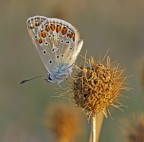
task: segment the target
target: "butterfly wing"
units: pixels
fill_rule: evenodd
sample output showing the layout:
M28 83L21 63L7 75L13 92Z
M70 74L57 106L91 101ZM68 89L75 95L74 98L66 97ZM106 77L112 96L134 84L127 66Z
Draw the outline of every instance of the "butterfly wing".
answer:
M60 68L67 68L71 66L75 61L82 47L83 41L81 40L80 39L79 33L75 27L74 27L69 23L59 19L53 18L48 18L41 16L33 16L35 17L30 17L27 21L27 25L28 31L33 43L35 46L46 68L49 73L51 73L59 69Z

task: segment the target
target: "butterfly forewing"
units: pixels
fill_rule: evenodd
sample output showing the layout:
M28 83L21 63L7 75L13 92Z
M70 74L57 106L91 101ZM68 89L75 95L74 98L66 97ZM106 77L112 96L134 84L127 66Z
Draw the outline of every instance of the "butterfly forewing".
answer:
M78 32L75 27L74 27L70 24L69 23L59 19L53 18L48 18L41 16L33 16L35 17L30 17L27 21L27 26L29 34L44 64L49 73L50 73L60 68L66 68L72 65L75 61L77 56L81 49L83 41L81 40ZM78 43L82 42L81 43L81 44Z

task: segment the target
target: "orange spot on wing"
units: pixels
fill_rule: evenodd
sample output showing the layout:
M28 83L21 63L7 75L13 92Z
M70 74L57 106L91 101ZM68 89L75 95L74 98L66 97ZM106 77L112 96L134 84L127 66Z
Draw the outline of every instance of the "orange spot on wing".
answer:
M43 42L41 37L38 41L40 44Z
M57 26L56 29L57 34L61 29L61 26Z
M75 36L74 34L72 38L73 40L74 42L75 40Z
M52 24L50 27L53 32L55 29L55 24Z
M65 27L63 27L62 31L62 35L65 35L67 32L67 28Z
M45 38L46 36L46 32L41 32L41 37Z
M67 37L72 38L74 34L73 33L69 33L68 32Z
M46 26L45 29L48 33L50 29L50 27L48 26Z

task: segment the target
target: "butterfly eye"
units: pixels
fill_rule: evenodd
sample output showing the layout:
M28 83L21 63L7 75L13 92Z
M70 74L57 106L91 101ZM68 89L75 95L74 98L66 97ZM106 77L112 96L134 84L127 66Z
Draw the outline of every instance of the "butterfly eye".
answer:
M51 81L52 81L52 79L49 75L48 77L48 80Z
M51 82L54 80L53 75L52 77L49 73L48 77L48 81Z

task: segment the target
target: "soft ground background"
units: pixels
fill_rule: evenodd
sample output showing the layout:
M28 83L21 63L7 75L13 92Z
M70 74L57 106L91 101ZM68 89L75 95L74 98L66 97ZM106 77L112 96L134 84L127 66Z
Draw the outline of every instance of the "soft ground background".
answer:
M113 61L118 61L121 67L126 69L126 75L129 76L133 75L133 77L129 77L127 81L132 90L122 92L122 94L129 97L129 99L121 98L121 102L127 106L123 108L124 112L114 109L111 110L113 121L111 118L105 119L100 138L100 142L120 142L125 141L125 137L120 129L124 127L120 122L135 113L139 113L144 111L144 84L141 84L142 80L142 76L141 68L144 61L144 1L140 0L96 0L74 0L70 1L66 0L43 0L39 1L35 0L27 0L23 1L17 0L0 0L0 60L0 142L44 142L51 141L52 137L42 122L47 105L57 103L61 101L65 102L69 105L68 99L50 97L56 95L58 90L56 85L50 85L41 79L30 82L24 85L19 85L19 81L23 79L46 73L46 71L37 53L32 44L27 32L26 25L26 21L28 17L36 15L43 15L47 17L59 17L75 25L79 30L84 41L84 45L81 53L84 54L87 48L88 56L93 56L97 58L104 55L109 48L111 48L109 54ZM89 131L89 126L88 126L80 140L84 142L88 141ZM85 122L89 125L87 121L84 115Z

